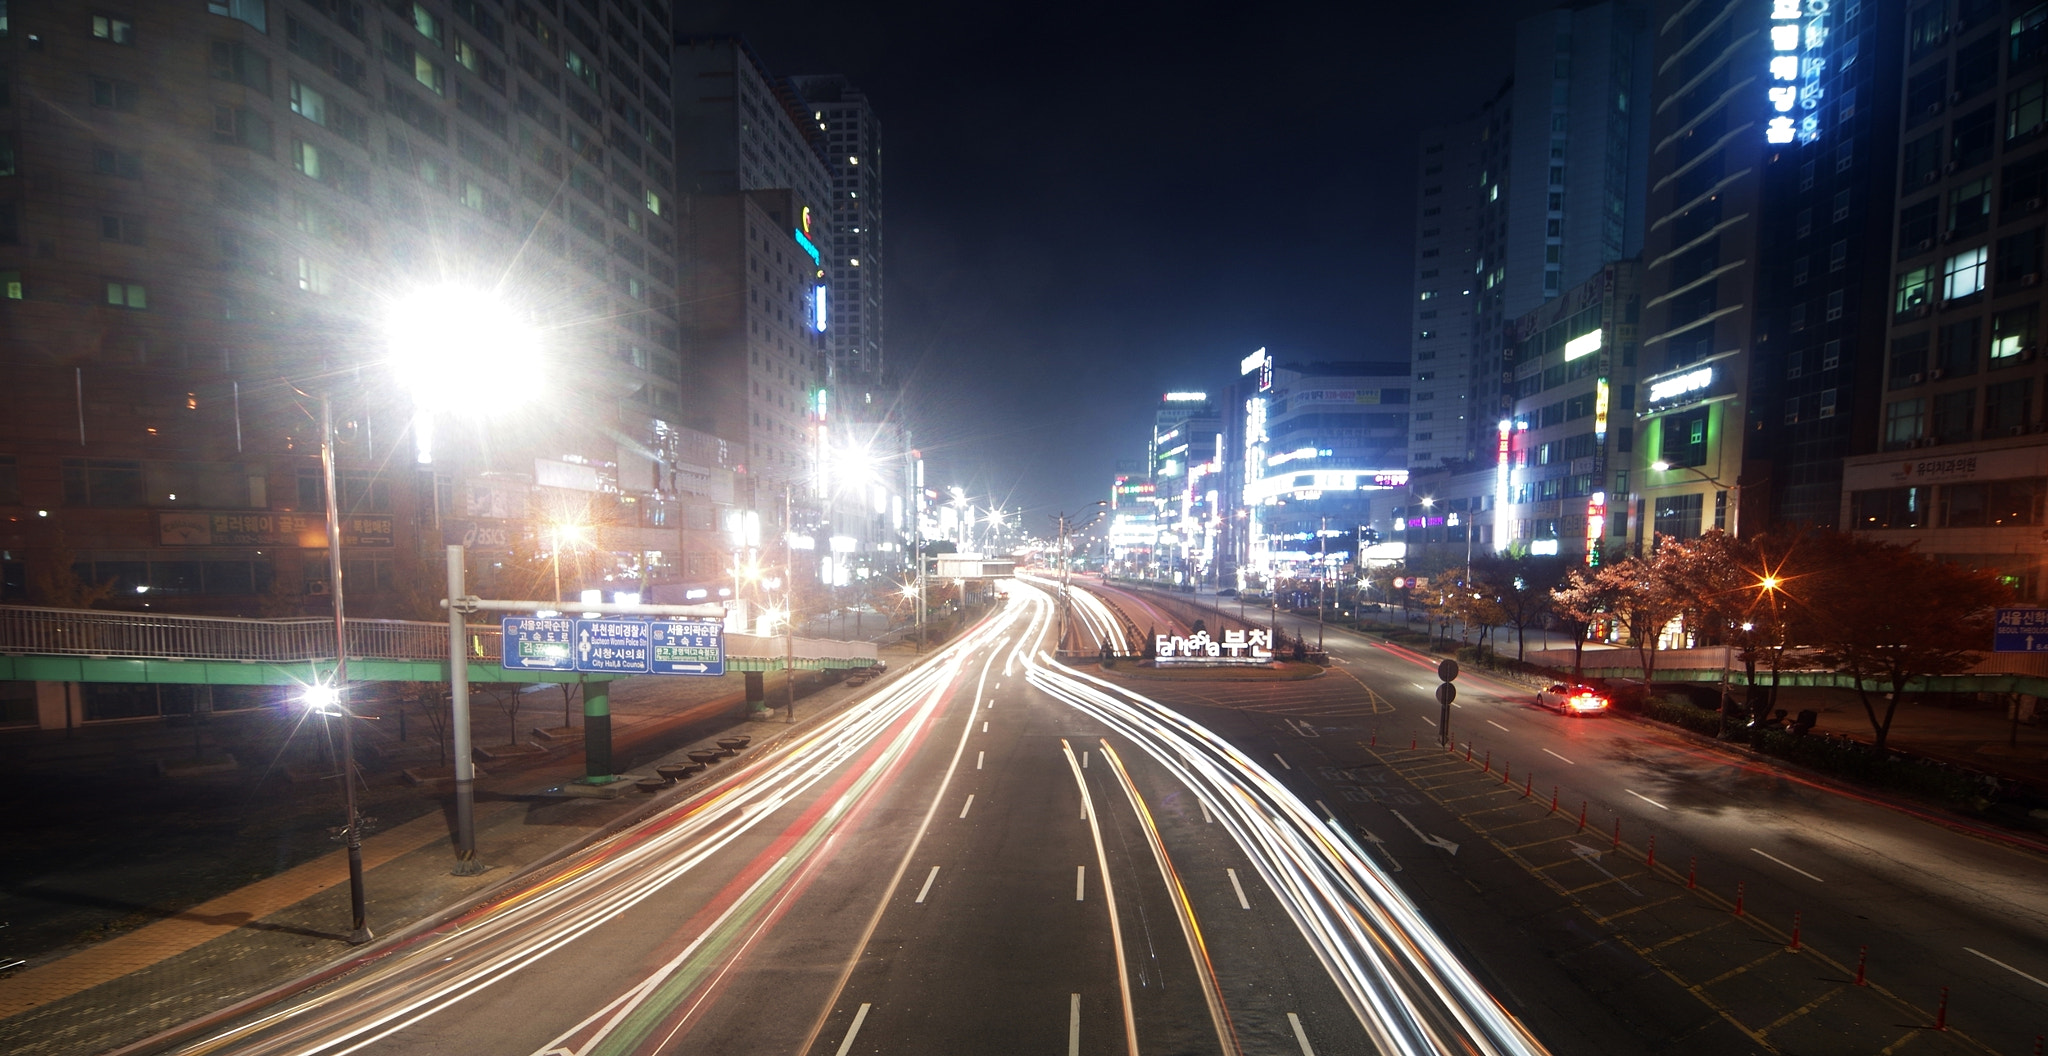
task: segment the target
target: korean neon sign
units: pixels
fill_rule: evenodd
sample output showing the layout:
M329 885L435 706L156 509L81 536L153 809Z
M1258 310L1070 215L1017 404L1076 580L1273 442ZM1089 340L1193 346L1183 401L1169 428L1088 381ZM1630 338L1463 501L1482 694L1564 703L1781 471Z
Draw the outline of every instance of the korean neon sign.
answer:
M1828 15L1832 0L1766 0L1772 5L1768 30L1771 54L1767 69L1767 99L1770 115L1766 124L1766 142L1775 145L1793 143L1809 144L1818 139L1820 106L1824 93L1822 82L1827 66Z

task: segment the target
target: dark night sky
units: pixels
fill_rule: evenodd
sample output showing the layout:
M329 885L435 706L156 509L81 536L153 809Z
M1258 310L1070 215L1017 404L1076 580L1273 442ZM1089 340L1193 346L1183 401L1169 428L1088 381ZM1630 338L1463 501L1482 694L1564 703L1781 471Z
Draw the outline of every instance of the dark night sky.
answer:
M1226 384L1242 356L1263 344L1281 358L1407 358L1416 136L1423 127L1468 115L1507 78L1514 20L1557 5L1535 0L1337 4L1211 8L1159 3L931 5L742 0L682 3L679 31L743 33L775 75L843 72L868 92L882 121L886 163L887 357L911 378L914 422L932 486L955 484L1027 511L1023 527L1044 532L1050 514L1104 497L1116 460L1139 458L1160 392Z

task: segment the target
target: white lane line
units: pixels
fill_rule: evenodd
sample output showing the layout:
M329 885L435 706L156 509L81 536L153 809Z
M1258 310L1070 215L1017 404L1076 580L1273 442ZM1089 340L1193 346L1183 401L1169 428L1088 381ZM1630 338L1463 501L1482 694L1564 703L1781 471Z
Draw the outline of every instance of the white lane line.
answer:
M919 904L924 903L929 892L940 870L940 866L935 865L931 869L926 879L914 901Z
M1226 872L1241 907L1246 910L1250 908L1247 898L1234 868L1227 868Z
M984 733L988 732L989 724L986 720L982 725L982 732Z
M871 1003L862 1003L859 1008L842 1042L837 1051L836 1056L848 1056L854 1043L855 1038L864 1021L871 1007Z
M1624 789L1625 792L1651 805L1667 811L1670 809L1668 806L1634 791L1629 789Z
M1505 732L1510 732L1507 727L1499 723L1489 719L1487 720L1488 724L1493 725L1497 728Z
M973 794L969 794L959 815L960 820L967 817L970 809L975 798Z
M1081 995L1075 993L1070 995L1069 1039L1068 1056L1080 1056L1080 1033Z
M1817 882L1824 882L1820 877L1790 864L1757 848L1751 847L1752 852Z
M1279 753L1275 752L1273 756L1283 769L1291 770L1292 769L1283 757Z
M1324 801L1318 799L1314 801L1319 809L1331 820L1337 820L1334 814Z
M1201 811L1205 824L1213 824L1213 819L1206 806L1206 802L1198 796L1197 801Z
M1288 1012L1287 1017L1301 1052L1305 1056L1315 1056L1315 1052L1306 1036L1305 1031L1297 1014L1293 1012Z
M987 703L986 707L991 710L995 705L995 701L992 697Z
M1077 866L1075 901L1080 901L1084 900L1085 890L1085 865Z
M1422 716L1423 720L1424 721L1433 727L1438 725L1435 720L1430 719L1426 716Z
M1083 769L1087 769L1089 764L1089 751L1085 750L1083 751L1081 759L1081 764Z
M2048 988L2048 981L2030 974L1976 949L1964 946L1963 949L1995 965L2045 988Z
M1575 762L1546 748L1544 752L1553 756L1553 757L1565 762L1569 765L1576 765Z
M983 768L984 752L978 750L977 754L976 769L979 770Z

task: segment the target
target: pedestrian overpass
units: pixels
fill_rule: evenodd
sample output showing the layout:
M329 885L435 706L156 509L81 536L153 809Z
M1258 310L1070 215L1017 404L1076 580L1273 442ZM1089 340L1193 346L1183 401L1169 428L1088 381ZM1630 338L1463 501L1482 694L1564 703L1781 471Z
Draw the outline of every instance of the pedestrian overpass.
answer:
M322 618L250 619L110 611L0 606L0 680L41 683L146 683L227 686L304 686L331 679L336 664L334 622ZM449 625L443 622L349 619L345 623L350 682L450 682ZM879 661L874 643L737 634L726 634L726 671L755 674L785 669L812 670L870 667ZM618 676L556 671L508 670L501 666L502 633L497 625L474 624L467 626L465 676L470 683L567 683L584 685L589 703L602 701L607 682Z

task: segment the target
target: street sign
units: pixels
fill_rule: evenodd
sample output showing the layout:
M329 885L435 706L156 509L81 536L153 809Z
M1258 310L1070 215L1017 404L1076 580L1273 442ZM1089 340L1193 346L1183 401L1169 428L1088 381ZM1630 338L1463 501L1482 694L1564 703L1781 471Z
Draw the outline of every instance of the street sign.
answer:
M506 617L501 620L502 637L501 666L506 669L524 670L574 671L576 666L573 650L573 620L566 618Z
M723 623L705 619L701 621L654 621L650 623L651 673L699 676L719 676L725 673Z
M624 619L574 620L574 646L575 670L590 673L625 674L647 674L650 670L649 624L646 620Z
M1999 608L1997 614L1994 635L1994 652L2048 652L2048 608Z
M1457 678L1460 670L1458 662L1454 659L1447 658L1439 663L1438 672L1440 680L1446 683L1453 681Z
M1448 706L1455 701L1457 694L1456 686L1448 682L1442 682L1437 688L1435 694L1437 700L1440 704Z

